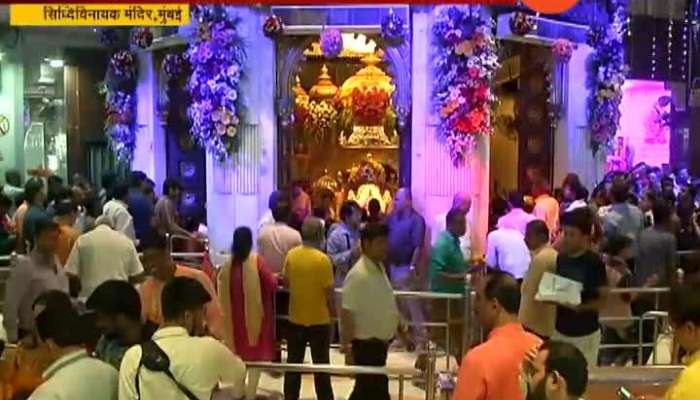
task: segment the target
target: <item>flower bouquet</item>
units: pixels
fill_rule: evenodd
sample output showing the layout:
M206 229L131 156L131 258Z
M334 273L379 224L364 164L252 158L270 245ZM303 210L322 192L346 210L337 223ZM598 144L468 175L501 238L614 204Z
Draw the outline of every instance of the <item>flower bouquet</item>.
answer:
M166 75L170 79L176 79L183 76L188 72L189 66L187 60L181 54L169 53L164 58L162 64L162 68Z
M588 108L589 124L591 131L591 145L594 153L602 146L608 146L617 132L621 115L620 108L623 93L622 89L628 70L624 57L624 34L627 15L626 2L621 0L610 0L611 11L609 24L603 25L596 25L590 29L587 40L595 49L589 58L588 69L588 85L590 92L588 100Z
M193 11L196 19L196 27L187 54L192 70L188 84L188 89L192 98L192 102L188 110L188 114L192 123L190 132L197 142L208 149L218 160L224 160L237 150L239 143L238 131L240 123L240 113L242 105L239 98L239 89L243 64L246 56L237 27L237 20L227 14L222 5L197 5Z
M381 34L384 39L392 43L399 43L404 40L405 29L405 25L403 19L398 15L394 13L391 9L388 14L382 19L381 26Z
M323 53L326 58L334 58L338 56L342 52L343 48L343 40L341 32L337 29L333 28L324 28L320 34L320 47Z
M323 100L318 101L314 100L311 100L308 105L308 116L304 123L304 130L314 135L317 140L321 141L334 125L339 112L337 110L330 102Z
M554 41L552 48L552 53L555 59L559 63L568 63L572 56L573 52L576 48L576 45L570 41L566 39L561 38Z
M371 126L382 125L389 103L389 95L384 91L377 88L371 88L362 90L356 87L351 93L353 115L355 122L360 125Z
M536 22L534 18L526 13L521 11L517 11L511 16L510 23L510 27L512 32L517 35L523 36L528 34L532 32L536 27Z
M493 130L492 117L497 100L491 89L491 84L500 65L496 51L496 46L488 21L482 20L478 8L470 7L446 6L438 8L435 22L433 26L433 36L437 51L435 59L435 83L432 96L434 109L440 119L438 130L440 136L445 140L454 164L458 165L465 161L476 144L476 137L490 135Z
M152 42L153 42L154 36L151 30L147 27L141 27L135 28L132 32L131 39L131 43L136 46L140 48L145 49L151 46Z
M271 38L275 38L280 36L283 32L284 28L282 19L278 16L273 14L273 15L268 16L263 25L263 32L266 37Z

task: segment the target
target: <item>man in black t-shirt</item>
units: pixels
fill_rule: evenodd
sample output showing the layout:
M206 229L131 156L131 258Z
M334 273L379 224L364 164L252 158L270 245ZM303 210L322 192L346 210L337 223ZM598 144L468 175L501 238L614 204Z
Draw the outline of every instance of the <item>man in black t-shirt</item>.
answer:
M580 305L576 306L561 304L557 304L556 325L556 332L552 339L568 342L576 346L584 355L589 365L596 366L601 337L599 322L599 311L605 303L607 295L605 266L600 256L590 249L590 233L592 229L593 219L592 213L586 208L579 208L564 214L561 220L563 235L561 245L561 251L557 259L557 275L580 282L583 286Z

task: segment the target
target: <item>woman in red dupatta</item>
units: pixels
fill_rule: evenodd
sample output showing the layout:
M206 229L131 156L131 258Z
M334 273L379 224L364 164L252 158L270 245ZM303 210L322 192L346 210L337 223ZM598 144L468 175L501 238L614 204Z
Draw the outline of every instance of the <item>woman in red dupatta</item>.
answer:
M244 361L271 361L275 358L274 313L273 301L278 279L266 266L262 258L251 252L253 244L252 231L246 227L239 227L234 231L231 260L224 265L218 276L218 292L224 315L224 340L227 346ZM246 388L246 400L255 399L260 375L260 370L253 370L249 372Z

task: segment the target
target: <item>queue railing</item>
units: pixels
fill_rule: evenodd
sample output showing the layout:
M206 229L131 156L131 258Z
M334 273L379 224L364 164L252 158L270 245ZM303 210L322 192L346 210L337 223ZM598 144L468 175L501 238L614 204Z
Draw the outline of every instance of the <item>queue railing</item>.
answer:
M661 296L670 293L670 287L664 287L652 288L644 287L632 287L628 288L614 288L610 290L610 295L620 295L624 294L635 295L654 295L654 309L646 312L640 316L620 317L601 317L600 321L604 326L606 322L629 322L637 325L637 343L617 343L613 344L601 342L600 349L636 349L636 356L638 365L642 365L645 362L644 357L645 349L651 348L653 356L652 362L655 366L658 356L656 349L657 341L659 337L659 322L667 318L667 313L661 310ZM648 342L645 341L645 321L653 321L653 332L652 341Z
M412 368L378 367L347 365L319 364L297 364L265 362L249 362L245 364L250 369L255 369L263 371L283 373L293 372L303 374L316 374L320 373L338 376L379 375L385 375L391 380L398 380L398 399L403 400L405 396L405 383L407 378L411 379L415 378L424 379L426 383L425 400L434 400L437 389L435 383L435 376Z

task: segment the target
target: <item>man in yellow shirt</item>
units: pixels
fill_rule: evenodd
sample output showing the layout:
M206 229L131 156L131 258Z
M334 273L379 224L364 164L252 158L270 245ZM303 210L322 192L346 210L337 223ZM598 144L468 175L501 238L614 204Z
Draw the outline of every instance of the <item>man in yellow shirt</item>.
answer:
M697 284L679 287L672 292L669 314L671 324L674 329L674 335L676 340L687 353L684 362L686 367L669 388L664 397L665 400L696 400L700 398L700 288ZM656 400L654 396L638 396L635 400Z
M325 364L330 363L329 351L331 335L331 317L334 303L333 292L334 277L332 263L329 257L319 249L323 248L324 236L323 222L317 218L306 218L301 229L302 245L291 249L287 254L282 274L290 292L290 304L289 313L290 325L287 339L288 349L287 363L303 363L307 343L311 348L311 355L314 363ZM318 400L333 400L333 393L330 378L327 374L315 374L314 379L316 393ZM301 382L300 373L287 373L285 377L284 390L286 400L298 400Z

